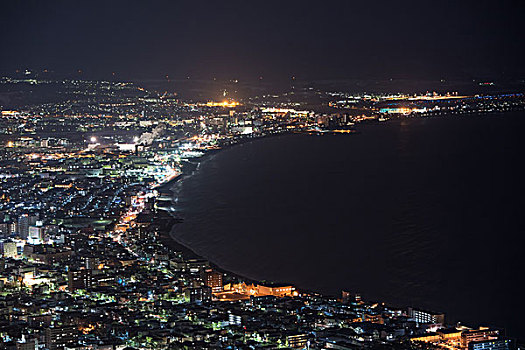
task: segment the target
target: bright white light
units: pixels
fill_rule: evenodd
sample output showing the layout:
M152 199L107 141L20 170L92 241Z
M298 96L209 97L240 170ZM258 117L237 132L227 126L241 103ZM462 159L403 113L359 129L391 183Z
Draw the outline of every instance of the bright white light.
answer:
M90 141L94 143L97 142L97 138L94 136L93 135L90 139Z
M133 139L133 140L135 143L139 141L139 137L137 136L136 135Z

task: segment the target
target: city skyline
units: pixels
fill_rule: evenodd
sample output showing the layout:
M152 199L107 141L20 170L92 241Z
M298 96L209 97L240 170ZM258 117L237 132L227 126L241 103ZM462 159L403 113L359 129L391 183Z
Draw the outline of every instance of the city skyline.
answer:
M521 161L525 147L525 52L522 1L328 1L312 3L291 1L50 1L27 0L0 3L0 348L8 350L298 349L381 350L517 350L525 348L524 303L520 286L523 272L525 171Z

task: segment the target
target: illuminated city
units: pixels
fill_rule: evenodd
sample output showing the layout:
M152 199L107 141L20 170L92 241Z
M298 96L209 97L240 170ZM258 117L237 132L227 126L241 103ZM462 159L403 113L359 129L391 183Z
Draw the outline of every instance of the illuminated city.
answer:
M164 243L167 228L180 217L173 210L165 184L181 178L190 161L233 144L278 133L354 133L359 123L385 122L392 118L425 118L445 114L492 113L498 111L523 110L525 103L523 94L461 96L428 94L412 96L325 94L333 113L321 113L258 100L196 103L161 98L155 92L127 83L80 81L46 81L4 78L2 84L10 86L33 84L58 84L79 94L93 94L101 100L84 103L79 99L76 106L56 104L36 105L21 109L2 111L2 242L5 268L1 279L4 297L33 298L40 311L36 316L32 307L18 305L9 320L24 320L37 328L23 337L30 344L49 341L49 336L40 338L38 328L42 327L68 333L67 338L94 347L99 341L141 347L166 347L172 342L200 339L188 334L201 334L205 343L230 342L228 334L242 325L245 337L255 344L314 344L329 336L333 321L348 330L344 343L363 345L405 339L410 341L440 344L446 348L464 348L473 329L465 327L444 333L439 327L445 325L445 317L428 312L390 308L382 304L364 302L357 295L343 294L343 299L327 298L288 286L259 285L215 268L207 261L185 250L179 251ZM267 330L259 331L256 320L270 304L276 310L286 310L293 305L302 305L301 317L290 309L288 317L301 322L284 333ZM497 330L476 330L476 339L499 339ZM90 302L102 312L88 317L76 314ZM112 91L110 107L103 95L98 95L97 85ZM110 338L100 338L99 332L110 321L113 325ZM313 316L326 308L338 310L331 318ZM325 331L326 335L312 336L309 327ZM173 335L167 328L172 322L181 336ZM6 332L3 341L22 341ZM134 318L135 332L123 321ZM60 311L61 300L68 300L68 308ZM137 331L147 324L151 335ZM208 304L216 309L212 317Z
M506 116L524 115L525 100L523 79L465 78L449 81L442 78L405 87L409 79L347 79L344 84L326 79L307 79L291 73L272 86L270 74L223 78L212 76L193 78L192 69L147 80L113 72L89 76L84 69L26 68L15 68L6 58L0 83L0 348L14 350L245 349L519 349L523 340L514 321L470 325L427 302L410 271L406 280L396 282L414 289L413 302L374 300L358 289L347 289L348 277L337 276L341 286L337 295L322 292L322 275L338 274L322 266L332 252L320 247L316 254L304 253L304 244L315 247L316 241L302 228L274 222L298 236L279 236L284 248L274 246L262 257L211 235L207 244L213 248L213 242L228 245L253 266L294 265L301 280L289 275L289 281L311 281L311 286L258 277L257 270L244 276L241 269L223 268L228 264L198 253L192 244L173 234L181 224L191 223L191 203L177 191L211 159L232 150L295 137L315 144L328 140L356 142L371 135L384 135L389 125L402 135L395 139L396 167L416 163L406 149L410 147L409 126L441 121L457 120L475 123L477 119L504 123ZM250 208L255 214L246 216L219 196L204 199L218 207L210 216L238 215L243 239L257 246L254 227L272 219L272 203ZM294 177L302 189L293 196L322 208L328 198L315 193L333 179L348 176L342 171L326 171L326 177ZM356 191L343 200L359 204L330 212L330 227L320 235L332 236L338 224L346 229L353 224L351 213L372 200ZM353 159L339 146L326 149L342 156L334 163L351 163L354 172L365 166L360 155L373 157L371 163L379 169L391 167L373 146L357 150L360 156ZM379 193L386 183L396 183L381 171L376 176L350 183L349 187L377 186ZM355 246L373 259L394 250L380 241ZM436 277L440 285L449 283L434 270L453 269L463 261L442 258L425 273ZM229 185L248 206L253 197L270 189L255 185L248 191ZM337 264L372 277L380 268L341 261ZM374 215L395 216L398 209L386 203L373 203ZM448 155L439 153L442 146L434 144L430 151L437 159L433 169L442 168ZM326 151L321 148L307 156L313 168L323 170L318 160ZM492 271L481 278L464 276L480 289L490 282ZM305 259L317 263L321 272L299 270ZM159 45L152 36L166 38L172 34L159 30L147 37L147 45ZM431 242L442 240L465 251L469 246L438 236ZM175 56L183 55L194 44L189 36ZM466 207L464 215L490 216L490 208L479 213ZM287 169L267 163L276 179ZM279 207L291 212L301 207L290 200ZM197 9L204 12L202 22L217 16L209 9ZM285 56L287 46L301 45L287 42L274 51ZM502 151L519 150L520 145L502 143ZM221 58L221 50L210 44L209 55ZM205 71L212 61L199 61L195 68ZM157 27L156 20L141 20L137 24ZM34 40L25 35L7 33L1 36ZM103 26L120 30L111 17ZM522 202L510 202L518 213L524 208ZM78 67L90 67L87 57L80 61ZM432 257L434 246L420 250ZM497 274L516 276L503 267ZM435 200L433 193L423 191L421 195ZM238 167L245 178L256 177ZM409 215L418 210L400 206ZM501 288L519 288L508 281ZM15 5L6 12L22 13ZM230 13L220 7L217 17ZM286 146L273 152L287 154ZM401 253L408 261L416 255ZM204 225L214 225L203 215ZM279 29L265 29L278 36ZM521 129L504 134L510 138ZM497 192L487 186L479 191ZM479 261L470 261L474 271ZM239 60L237 70L246 69ZM409 238L418 247L418 238ZM388 257L394 266L397 257ZM151 55L162 55L160 48ZM56 65L67 65L57 58ZM124 10L128 15L141 13Z

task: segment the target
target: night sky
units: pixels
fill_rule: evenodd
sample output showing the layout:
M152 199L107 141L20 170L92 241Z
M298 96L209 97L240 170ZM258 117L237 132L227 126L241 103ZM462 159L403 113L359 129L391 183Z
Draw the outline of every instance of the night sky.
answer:
M525 57L523 16L525 8L524 1L322 1L313 4L303 1L105 1L2 1L0 8L1 45L0 56L0 70L4 74L20 69L47 69L63 73L75 72L80 68L87 77L105 77L114 72L121 78L154 79L169 76L175 78L259 79L259 75L269 79L295 76L299 79L366 78L409 78L416 79L488 77L501 78L523 78Z

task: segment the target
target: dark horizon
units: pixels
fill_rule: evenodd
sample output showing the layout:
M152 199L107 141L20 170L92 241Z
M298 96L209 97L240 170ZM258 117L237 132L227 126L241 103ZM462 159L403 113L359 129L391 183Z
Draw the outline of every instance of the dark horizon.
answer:
M0 69L3 75L26 69L54 71L69 76L81 69L81 76L89 78L117 77L124 80L163 79L167 76L171 79L201 79L284 80L296 77L303 80L338 79L522 79L524 75L525 48L521 45L524 31L520 18L525 5L518 1L439 3L405 1L394 4L386 1L362 2L331 1L313 5L295 1L280 3L272 1L256 4L233 1L221 3L191 2L178 3L161 1L146 4L138 1L113 1L109 4L97 1L79 3L26 1L2 3L0 13L3 46Z

